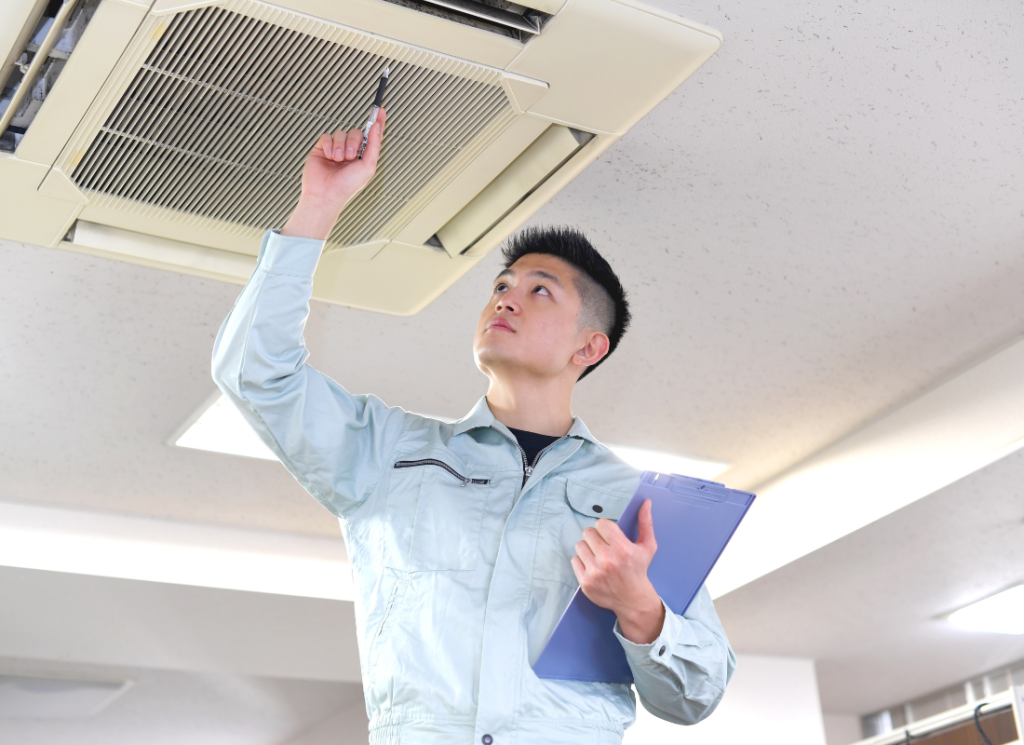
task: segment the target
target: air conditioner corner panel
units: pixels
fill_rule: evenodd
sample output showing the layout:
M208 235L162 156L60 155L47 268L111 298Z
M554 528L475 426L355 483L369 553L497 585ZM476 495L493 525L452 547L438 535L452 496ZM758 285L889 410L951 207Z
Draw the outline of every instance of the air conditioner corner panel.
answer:
M39 193L37 188L45 176L48 168L39 164L21 160L13 156L3 155L0 159L0 238L42 246L52 246L59 242L66 233L81 209L81 205Z
M547 91L549 86L543 82L516 75L506 75L502 77L501 83L518 114L526 113L534 106Z
M567 123L580 129L622 134L676 88L721 46L721 36L683 19L637 5L628 5L612 0L573 1L568 4L524 50L507 69L527 76L547 80L551 91L530 108L530 113ZM596 88L594 80L602 81Z
M39 193L56 199L60 199L84 206L89 202L88 198L60 168L52 167L38 189Z

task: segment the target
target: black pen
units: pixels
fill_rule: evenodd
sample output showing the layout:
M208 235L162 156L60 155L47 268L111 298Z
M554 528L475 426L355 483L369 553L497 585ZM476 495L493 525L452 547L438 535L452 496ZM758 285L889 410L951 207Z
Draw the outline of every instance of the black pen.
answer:
M358 156L358 160L362 158L365 149L368 141L368 135L371 128L376 121L378 111L381 106L390 68L386 68L380 79L371 114L363 129L363 134L362 141Z

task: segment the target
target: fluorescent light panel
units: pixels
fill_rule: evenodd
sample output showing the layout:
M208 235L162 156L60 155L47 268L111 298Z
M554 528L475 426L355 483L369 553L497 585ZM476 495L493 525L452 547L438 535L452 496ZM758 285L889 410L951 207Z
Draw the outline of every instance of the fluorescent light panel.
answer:
M264 444L235 407L221 394L175 442L176 446L269 460L277 460L276 455Z
M953 613L947 618L951 624L965 630L1007 634L1024 634L1024 583L972 604Z
M354 599L350 566L341 540L297 535L48 507L0 503L0 566L294 596L342 600Z
M224 396L219 396L175 442L176 446L277 461L276 456L259 438L238 411ZM728 468L728 463L693 458L671 453L618 445L607 445L615 454L629 464L638 469L680 474L705 479L712 479ZM428 415L423 415L449 422L454 420Z

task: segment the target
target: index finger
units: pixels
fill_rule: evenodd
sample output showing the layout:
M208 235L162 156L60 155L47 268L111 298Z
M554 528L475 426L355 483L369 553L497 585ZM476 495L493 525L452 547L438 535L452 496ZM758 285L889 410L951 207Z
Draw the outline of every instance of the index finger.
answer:
M386 118L386 111L382 106L378 111L377 120L371 128L367 138L367 145L363 159L368 162L372 169L376 167L382 142L382 134L384 125Z
M594 527L608 544L612 544L629 540L615 522L604 518L599 518Z

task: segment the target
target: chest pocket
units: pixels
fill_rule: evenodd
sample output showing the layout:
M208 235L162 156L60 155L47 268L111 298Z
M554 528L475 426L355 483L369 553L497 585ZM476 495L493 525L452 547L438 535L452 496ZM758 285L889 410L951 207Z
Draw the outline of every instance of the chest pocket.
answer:
M611 492L568 479L553 478L548 487L545 500L533 577L537 579L557 581L574 586L578 584L571 566L571 558L576 555L575 545L581 539L585 528L594 526L600 517L617 521L632 495Z
M412 457L394 462L387 497L383 566L402 571L414 572L447 570L470 571L475 569L478 561L480 532L491 479L488 475L471 472L450 458L436 454L429 457Z

